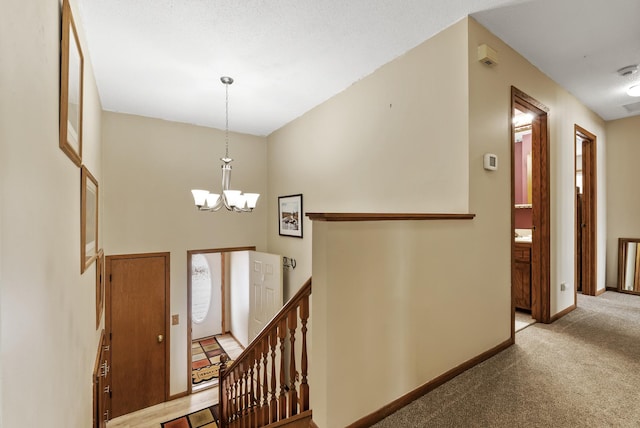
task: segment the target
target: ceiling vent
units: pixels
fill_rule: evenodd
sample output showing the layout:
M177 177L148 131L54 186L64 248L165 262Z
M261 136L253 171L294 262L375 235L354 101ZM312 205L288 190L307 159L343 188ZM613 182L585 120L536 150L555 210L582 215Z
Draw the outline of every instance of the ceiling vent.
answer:
M624 108L630 113L639 113L640 111L640 102L635 102L637 103L626 104L628 105L623 105Z
M638 65L630 65L617 70L617 72L620 76L625 77L630 76L638 72Z

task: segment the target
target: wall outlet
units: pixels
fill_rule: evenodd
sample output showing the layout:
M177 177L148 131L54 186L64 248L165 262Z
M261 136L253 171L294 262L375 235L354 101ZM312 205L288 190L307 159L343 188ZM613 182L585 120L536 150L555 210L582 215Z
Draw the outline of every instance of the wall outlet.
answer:
M560 291L565 291L566 289L566 283L564 282L563 281L560 285Z
M177 314L173 315L172 316L172 325L178 325L179 323L179 315Z

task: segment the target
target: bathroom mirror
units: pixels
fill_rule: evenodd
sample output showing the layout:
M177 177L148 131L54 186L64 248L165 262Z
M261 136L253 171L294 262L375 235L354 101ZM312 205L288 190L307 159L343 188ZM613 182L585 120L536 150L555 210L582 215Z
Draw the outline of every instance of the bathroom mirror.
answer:
M532 198L532 124L533 116L516 108L513 115L514 167L514 180L515 200L516 208L531 208Z
M618 275L618 287L619 291L636 294L640 294L640 252L638 246L640 242L640 238L619 238Z

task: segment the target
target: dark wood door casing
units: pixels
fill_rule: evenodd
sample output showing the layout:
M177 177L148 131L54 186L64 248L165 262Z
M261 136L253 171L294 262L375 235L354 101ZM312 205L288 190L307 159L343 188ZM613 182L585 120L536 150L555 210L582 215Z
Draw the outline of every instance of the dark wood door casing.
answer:
M575 124L575 140L576 148L579 143L582 147L582 174L583 190L581 207L575 207L581 211L576 217L580 217L580 221L575 227L580 228L579 243L580 251L576 250L576 257L581 259L576 264L576 269L580 269L579 277L582 283L582 294L595 296L597 292L596 276L597 272L597 209L596 162L596 136Z
M169 253L108 256L106 260L107 298L107 328L109 335L111 354L111 362L112 418L125 414L166 401L169 393L169 310L170 306L169 291Z
M531 256L531 307L532 317L541 322L547 323L551 322L550 307L550 190L548 108L533 98L516 88L512 86L511 97L511 116L516 108L522 111L532 113L534 117L532 124L532 200L533 234ZM512 201L511 230L515 229L514 169L512 160ZM514 256L515 242L512 238L511 242L512 250L511 277L513 285L515 279L515 263ZM514 133L512 127L511 140L512 159L514 147L513 137Z

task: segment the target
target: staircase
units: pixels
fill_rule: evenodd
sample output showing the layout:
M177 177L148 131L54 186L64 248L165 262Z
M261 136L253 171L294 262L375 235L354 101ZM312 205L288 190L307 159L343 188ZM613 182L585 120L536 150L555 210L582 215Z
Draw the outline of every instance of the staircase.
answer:
M230 366L226 368L226 361L222 361L219 380L220 428L270 427L268 428L283 427L293 428L314 426L309 401L307 335L307 324L309 317L309 300L311 293L311 277Z

